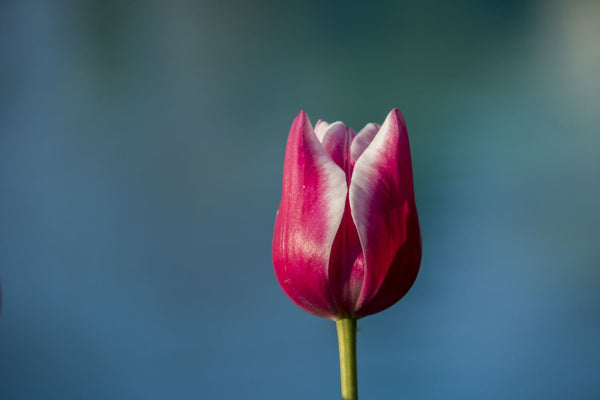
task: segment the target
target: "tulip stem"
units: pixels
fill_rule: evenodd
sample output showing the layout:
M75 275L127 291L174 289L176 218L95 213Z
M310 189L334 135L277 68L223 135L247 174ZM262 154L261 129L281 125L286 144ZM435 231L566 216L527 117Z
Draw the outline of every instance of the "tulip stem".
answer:
M356 348L356 319L348 318L343 318L336 321L339 349L341 386L342 400L358 400L357 375Z

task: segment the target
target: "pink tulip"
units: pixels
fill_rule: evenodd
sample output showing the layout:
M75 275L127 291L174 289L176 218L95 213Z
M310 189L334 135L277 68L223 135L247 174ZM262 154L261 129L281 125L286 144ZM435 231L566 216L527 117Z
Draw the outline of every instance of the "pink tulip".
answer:
M341 122L331 123L318 121L314 130L304 110L300 112L293 122L288 140L284 164L282 198L275 224L273 244L273 259L275 272L279 283L288 297L304 310L317 316L335 320L346 318L356 319L382 311L400 300L409 290L416 278L421 260L421 239L414 195L412 169L408 137L404 119L399 110L393 109L382 125L368 123L358 134Z

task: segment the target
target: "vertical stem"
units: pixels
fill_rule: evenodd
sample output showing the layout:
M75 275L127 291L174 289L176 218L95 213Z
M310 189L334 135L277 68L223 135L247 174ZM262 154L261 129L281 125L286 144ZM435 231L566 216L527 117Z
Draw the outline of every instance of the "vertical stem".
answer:
M356 319L348 318L343 318L336 321L339 347L341 386L342 400L358 400L357 375L356 350Z

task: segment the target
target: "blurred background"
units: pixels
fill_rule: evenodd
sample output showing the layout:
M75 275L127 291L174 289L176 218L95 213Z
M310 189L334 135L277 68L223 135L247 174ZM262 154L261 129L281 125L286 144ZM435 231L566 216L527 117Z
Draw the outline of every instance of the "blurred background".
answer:
M339 378L335 324L302 312L281 291L272 272L270 245L275 214L280 198L284 149L291 121L304 108L312 119L341 120L358 130L368 121L381 122L393 107L400 107L407 121L413 155L417 203L422 224L424 255L420 274L412 290L393 308L358 322L359 391L364 399L600 399L600 212L600 1L301 1L38 1L0 2L0 277L3 295L0 322L0 399L339 399Z

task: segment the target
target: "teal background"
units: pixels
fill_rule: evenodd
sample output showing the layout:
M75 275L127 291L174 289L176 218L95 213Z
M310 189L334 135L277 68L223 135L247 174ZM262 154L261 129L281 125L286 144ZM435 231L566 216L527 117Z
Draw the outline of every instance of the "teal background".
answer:
M420 274L410 293L390 310L358 321L359 390L364 399L600 399L600 212L600 1L319 1L287 2L263 1L1 1L0 5L0 277L3 295L0 322L0 399L339 399L338 357L334 323L305 314L282 294L271 267L270 240L280 193L285 142L291 122L301 108L313 119L342 120L357 130L369 121L381 122L393 107L400 107L407 121L413 155L417 204L422 226L424 255Z

